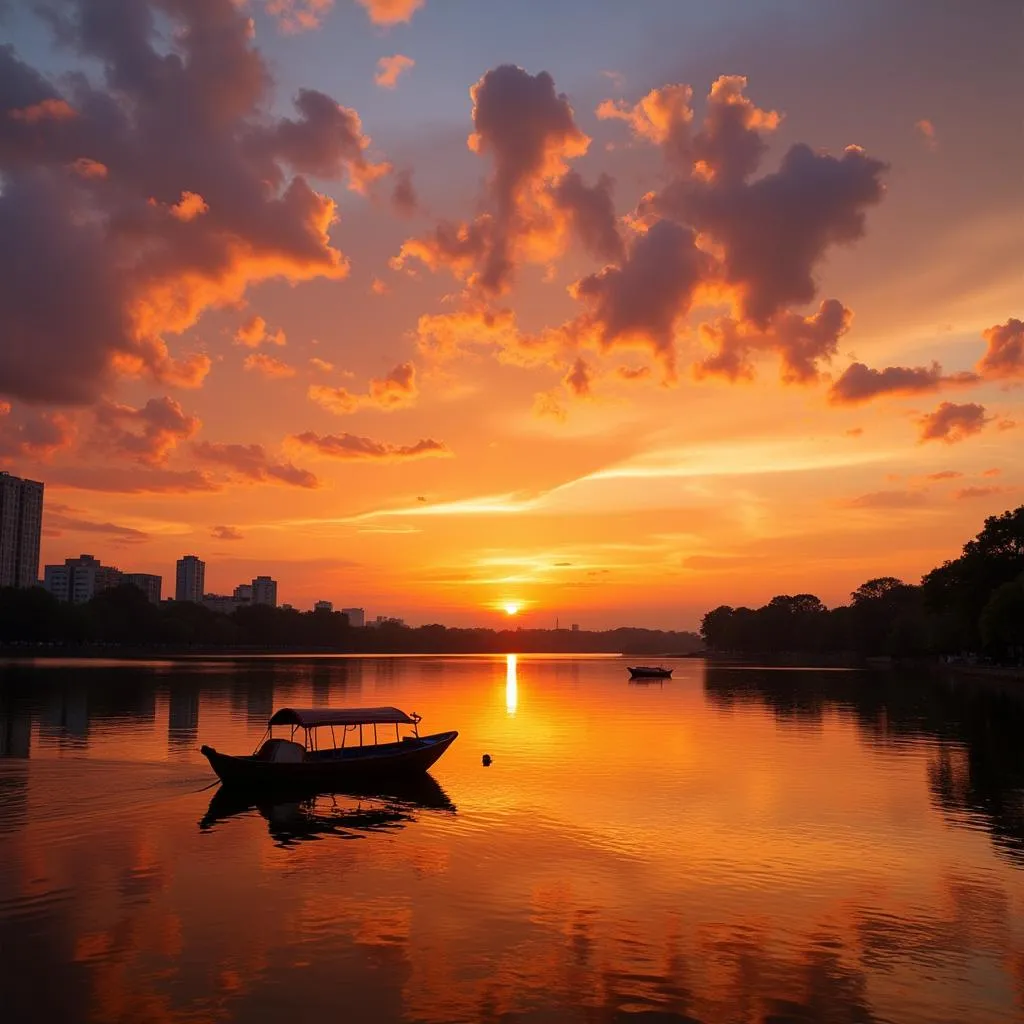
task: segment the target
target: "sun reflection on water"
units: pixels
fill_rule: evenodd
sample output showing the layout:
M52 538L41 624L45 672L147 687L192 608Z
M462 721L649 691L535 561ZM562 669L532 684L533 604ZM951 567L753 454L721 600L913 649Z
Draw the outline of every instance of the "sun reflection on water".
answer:
M509 653L506 657L506 710L509 715L514 715L517 709L518 701L517 655Z

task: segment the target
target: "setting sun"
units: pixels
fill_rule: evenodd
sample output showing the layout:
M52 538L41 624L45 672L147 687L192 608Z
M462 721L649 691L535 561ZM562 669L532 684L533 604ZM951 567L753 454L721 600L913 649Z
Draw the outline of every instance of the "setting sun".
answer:
M506 614L510 616L514 616L520 611L522 606L521 602L514 601L511 601L503 603L502 607Z

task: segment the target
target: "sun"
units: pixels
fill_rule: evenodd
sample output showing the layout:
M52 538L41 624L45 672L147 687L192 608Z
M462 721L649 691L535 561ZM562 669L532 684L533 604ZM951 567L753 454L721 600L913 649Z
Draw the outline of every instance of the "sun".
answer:
M512 616L516 615L520 611L522 606L521 602L515 601L503 602L502 606L501 606L507 615Z

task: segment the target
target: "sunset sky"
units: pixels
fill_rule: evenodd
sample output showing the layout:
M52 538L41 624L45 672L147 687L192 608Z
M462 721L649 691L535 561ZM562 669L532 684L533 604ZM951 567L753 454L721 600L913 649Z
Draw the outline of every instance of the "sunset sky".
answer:
M321 598L420 623L508 625L505 605L520 603L519 624L691 628L715 604L760 604L776 593L812 592L834 605L872 575L910 580L957 552L985 518L1024 501L1024 231L1021 16L1015 3L612 0L48 0L0 5L0 193L0 467L47 482L43 562L89 552L126 571L159 572L172 593L174 559L189 552L207 560L207 590L222 593L262 572L279 579L279 600L304 608Z

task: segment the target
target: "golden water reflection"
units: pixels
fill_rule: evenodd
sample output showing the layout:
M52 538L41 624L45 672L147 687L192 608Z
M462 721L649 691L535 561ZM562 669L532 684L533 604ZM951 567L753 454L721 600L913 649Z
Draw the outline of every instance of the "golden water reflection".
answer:
M6 1020L245 1022L317 1017L363 1021L628 1021L634 1013L664 1022L769 1021L1015 1021L1024 1016L1024 833L1019 711L988 698L848 678L679 667L664 688L630 688L620 661L522 658L365 660L359 664L219 666L167 676L135 668L126 676L41 675L28 686L0 688L0 733L18 737L17 756L0 760L0 980ZM209 770L181 733L230 749L251 750L269 707L313 700L326 703L415 705L431 729L459 728L460 736L422 792L239 803L207 786ZM528 680L529 700L518 702L518 668ZM479 764L484 749L496 755L490 769Z
M518 681L517 674L518 660L516 654L507 654L506 659L506 681L505 694L506 710L509 715L515 715L518 704Z

